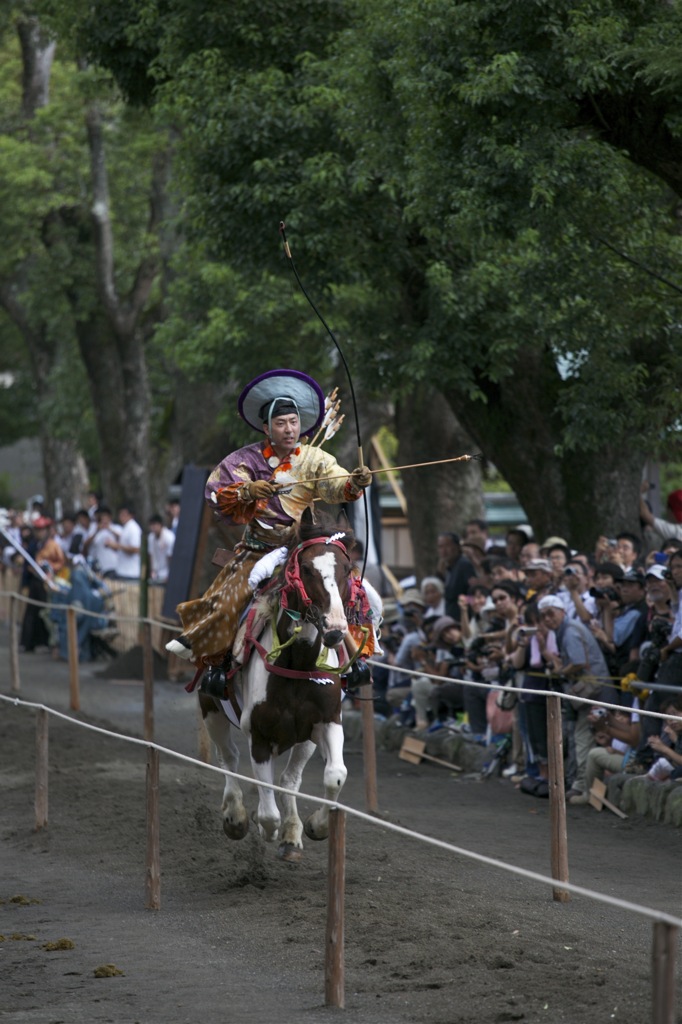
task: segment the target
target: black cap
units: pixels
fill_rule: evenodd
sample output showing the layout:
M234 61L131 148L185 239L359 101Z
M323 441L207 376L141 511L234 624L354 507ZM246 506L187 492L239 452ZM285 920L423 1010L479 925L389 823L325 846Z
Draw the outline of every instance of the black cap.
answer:
M266 422L270 419L280 415L299 414L299 410L294 400L286 396L282 396L270 401L264 403L259 410L259 416L262 422Z

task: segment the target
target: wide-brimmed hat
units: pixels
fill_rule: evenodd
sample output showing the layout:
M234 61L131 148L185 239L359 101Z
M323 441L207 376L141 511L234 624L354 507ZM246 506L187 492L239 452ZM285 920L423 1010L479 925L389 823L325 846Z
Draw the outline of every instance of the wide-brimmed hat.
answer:
M268 422L268 415L263 416L263 406L273 403L278 399L289 399L298 411L301 427L301 434L311 433L323 419L325 402L323 391L314 379L299 371L288 369L278 369L264 373L247 384L238 399L238 410L243 419L253 428L262 432L264 422Z

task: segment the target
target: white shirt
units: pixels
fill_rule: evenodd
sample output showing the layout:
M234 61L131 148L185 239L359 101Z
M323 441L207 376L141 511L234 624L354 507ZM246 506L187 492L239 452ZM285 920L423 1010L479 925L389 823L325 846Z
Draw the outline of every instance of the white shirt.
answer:
M158 537L155 532L150 532L148 536L148 552L152 579L158 582L164 582L168 580L170 560L174 550L175 536L172 530L163 526Z
M117 552L105 546L107 541L119 541L119 527L110 524L96 530L87 551L88 560L103 574L117 572Z
M140 526L134 519L130 519L120 530L119 543L126 547L134 547L138 549L137 554L128 554L122 550L116 551L116 575L122 578L140 579L141 565L140 551L142 536L142 530Z

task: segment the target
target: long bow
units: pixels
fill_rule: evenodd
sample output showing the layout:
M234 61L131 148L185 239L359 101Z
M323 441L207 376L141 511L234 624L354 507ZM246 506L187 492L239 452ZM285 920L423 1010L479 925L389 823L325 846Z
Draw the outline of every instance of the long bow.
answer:
M352 401L356 429L358 466L364 466L364 461L360 425L356 400L351 373L342 349L331 329L304 287L296 267L286 235L285 224L282 220L279 229L285 255L300 289L309 304L329 335L341 359L347 378ZM365 539L363 563L361 575L364 577L366 567L369 539L369 514L366 490L363 490L363 501L365 521Z

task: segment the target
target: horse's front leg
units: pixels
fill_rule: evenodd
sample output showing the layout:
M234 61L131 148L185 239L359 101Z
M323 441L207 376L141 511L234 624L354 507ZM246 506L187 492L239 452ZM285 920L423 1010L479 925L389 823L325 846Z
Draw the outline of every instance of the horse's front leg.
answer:
M205 726L214 748L218 765L222 768L237 773L239 764L239 749L232 735L229 721L221 706L211 697L200 693L200 703ZM222 803L223 829L229 838L238 840L246 836L249 826L248 814L243 802L242 791L237 780L226 775Z
M281 816L277 805L275 792L267 786L258 786L258 806L254 819L261 835L268 843L277 839L281 822ZM274 756L259 762L255 760L252 749L251 753L252 767L254 778L259 782L274 784Z
M301 860L303 845L303 824L298 813L296 796L282 793L283 819L278 856L288 862L297 862ZM315 744L311 740L294 745L280 779L280 785L297 793L301 787L303 771L315 750Z
M344 736L342 724L331 722L317 725L313 730L312 739L319 748L325 762L324 777L325 798L332 801L337 800L347 777L347 770L343 760L343 748ZM322 840L327 838L329 829L329 807L322 806L305 821L305 833L310 839Z

